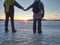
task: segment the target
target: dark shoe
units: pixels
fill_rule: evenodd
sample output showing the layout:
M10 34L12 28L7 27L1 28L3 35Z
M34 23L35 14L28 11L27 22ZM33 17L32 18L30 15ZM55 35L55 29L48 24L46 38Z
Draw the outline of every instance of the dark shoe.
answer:
M5 33L9 32L7 27L6 29L5 27Z
M15 33L16 31L17 30L12 30L12 33Z
M38 33L42 33L41 29L39 32L38 30Z
M8 33L10 31L6 30L5 29L5 33Z
M36 31L33 31L34 34L36 34Z
M35 34L36 33L36 29L33 29L33 33Z

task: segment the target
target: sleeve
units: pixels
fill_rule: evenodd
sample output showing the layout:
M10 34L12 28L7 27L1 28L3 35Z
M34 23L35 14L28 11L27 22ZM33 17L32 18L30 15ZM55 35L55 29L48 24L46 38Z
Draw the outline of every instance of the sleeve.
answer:
M28 10L33 7L34 4L33 4L29 6L26 10Z
M19 8L22 9L24 8L15 1L14 5Z
M44 6L42 2L41 4L41 9L43 12L42 17L44 17L44 12L45 14L44 10Z

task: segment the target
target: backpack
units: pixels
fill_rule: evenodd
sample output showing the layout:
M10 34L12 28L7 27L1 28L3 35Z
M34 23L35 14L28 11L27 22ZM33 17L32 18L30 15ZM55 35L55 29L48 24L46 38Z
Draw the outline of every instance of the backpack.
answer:
M39 8L40 10L39 6L39 2L35 2L33 6L33 11L34 13L38 13L40 11Z

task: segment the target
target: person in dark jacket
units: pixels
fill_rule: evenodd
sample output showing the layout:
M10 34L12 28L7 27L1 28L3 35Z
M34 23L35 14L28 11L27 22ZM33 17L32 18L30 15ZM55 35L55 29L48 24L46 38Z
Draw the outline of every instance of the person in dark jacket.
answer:
M38 33L42 33L41 26L41 21L44 16L44 6L42 2L40 1L42 0L35 0L33 4L29 6L26 10L30 10L28 9L32 8L33 14L33 33L36 33L36 23L38 20Z
M11 20L11 23L12 31L13 33L16 32L14 25L14 6L16 6L21 9L24 10L22 6L18 4L15 0L5 0L4 4L5 14L6 17L5 22L5 32L8 32L8 26L9 16Z

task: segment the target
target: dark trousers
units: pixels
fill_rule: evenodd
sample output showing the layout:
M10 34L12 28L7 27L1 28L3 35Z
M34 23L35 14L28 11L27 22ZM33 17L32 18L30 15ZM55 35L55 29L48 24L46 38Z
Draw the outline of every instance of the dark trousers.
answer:
M5 22L5 29L8 29L8 26L9 16L11 20L11 24L12 30L15 30L14 25L14 13L5 13L6 17Z
M39 33L43 32L41 30L41 19L34 19L33 22L33 33L36 33L36 25L38 21L38 33Z

